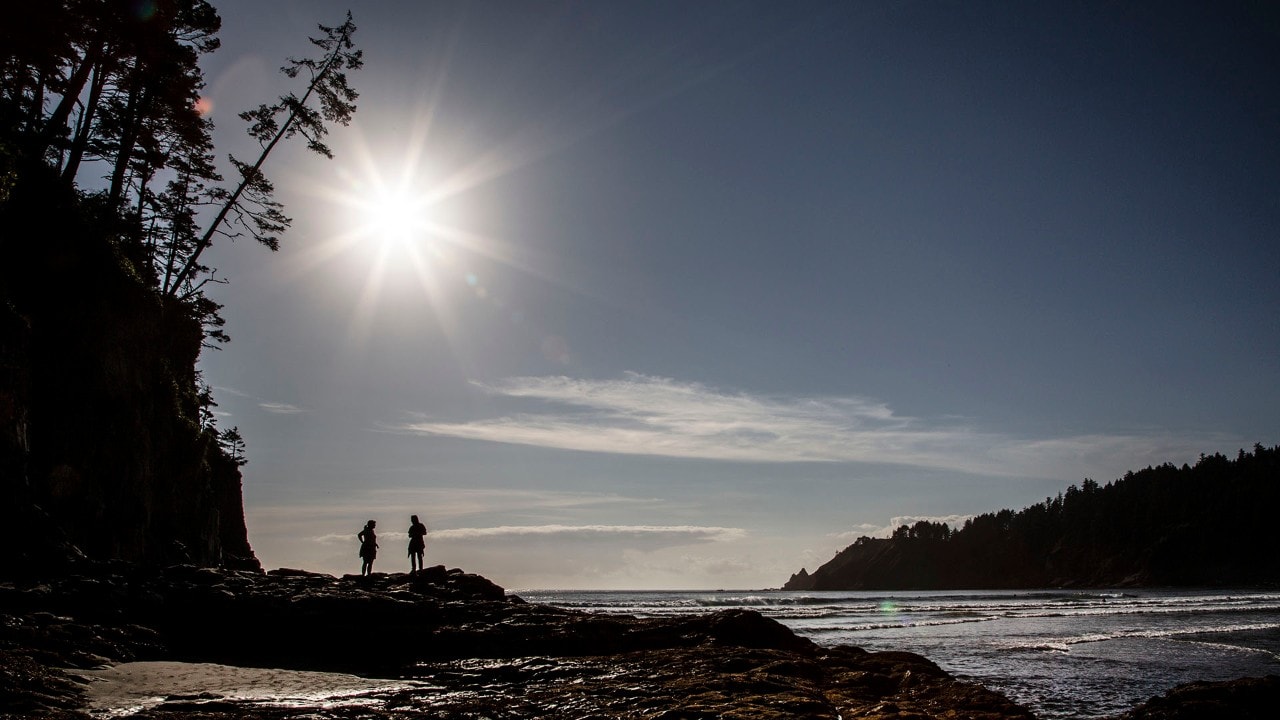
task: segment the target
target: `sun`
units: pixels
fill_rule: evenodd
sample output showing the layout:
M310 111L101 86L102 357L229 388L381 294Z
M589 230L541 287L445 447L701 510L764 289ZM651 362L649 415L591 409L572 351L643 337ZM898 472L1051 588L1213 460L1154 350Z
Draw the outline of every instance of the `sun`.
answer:
M375 190L357 206L359 233L382 245L384 249L408 249L425 241L430 233L428 204L422 195L405 188Z
M317 207L326 209L327 228L322 241L309 247L299 266L300 271L312 270L336 259L343 274L365 273L366 295L377 296L383 288L392 289L415 277L424 285L438 282L430 276L440 274L439 265L452 253L449 239L456 215L442 199L438 181L418 144L402 149L397 160L390 159L391 149L376 154L362 139L352 149L350 159L340 165L334 179L314 185Z
M509 296L496 290L491 270L501 267L529 273L539 272L520 259L511 242L469 228L477 214L476 199L467 195L474 188L515 168L489 162L462 160L460 168L448 172L427 154L426 127L415 125L394 145L384 140L372 144L365 133L353 133L349 148L331 176L304 184L315 200L318 233L292 259L291 275L298 276L320 273L353 302L347 330L352 347L366 347L374 330L388 323L415 323L424 311L435 317L433 323L417 323L415 327L435 327L450 345L465 326L459 314L476 300L516 323L524 322L523 314L508 308Z

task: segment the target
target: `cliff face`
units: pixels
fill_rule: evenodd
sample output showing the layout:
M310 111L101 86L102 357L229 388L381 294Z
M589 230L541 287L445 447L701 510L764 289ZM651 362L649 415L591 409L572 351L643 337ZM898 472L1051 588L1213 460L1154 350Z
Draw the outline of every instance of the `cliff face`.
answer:
M82 553L94 559L119 559L162 564L177 562L257 568L245 531L239 467L218 447L215 433L200 426L195 367L203 336L201 326L172 302L161 299L132 273L132 264L120 256L112 232L83 201L49 183L25 182L0 209L0 391L0 496L3 500L7 552L0 567L65 560Z

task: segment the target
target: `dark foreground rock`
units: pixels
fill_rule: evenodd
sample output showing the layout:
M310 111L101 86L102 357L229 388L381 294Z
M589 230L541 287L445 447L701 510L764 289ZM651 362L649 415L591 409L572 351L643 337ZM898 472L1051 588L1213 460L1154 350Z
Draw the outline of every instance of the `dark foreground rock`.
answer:
M1280 676L1271 675L1263 678L1245 678L1224 682L1195 682L1176 687L1164 695L1153 699L1122 716L1121 720L1216 720L1226 718L1234 720L1269 720L1276 717L1280 704Z
M513 718L631 718L653 720L720 718L876 718L904 720L1032 718L1029 712L998 693L953 678L927 659L910 653L869 653L852 647L822 648L755 612L738 610L683 617L651 618L592 614L524 603L482 577L438 566L418 575L328 576L287 569L265 574L178 566L155 572L124 564L91 565L75 576L0 583L0 716L87 719L85 670L131 660L182 660L245 666L340 671L374 677L409 679L405 685L289 704L237 699L207 692L172 695L131 715L140 718ZM1189 697L1197 704L1218 702L1218 711L1244 696L1250 704L1277 695L1274 683L1215 696L1208 686ZM1191 718L1211 715L1176 715L1153 700L1151 714L1132 718ZM1189 709L1191 701L1174 698L1171 705Z
M136 715L149 718L206 717L661 718L768 717L805 718L1031 718L1029 712L997 693L952 678L927 659L909 653L869 653L853 648L821 648L753 611L730 610L704 615L652 619L599 615L524 603L482 577L437 567L415 576L401 574L338 578L288 569L265 574L177 566L158 572L117 564L92 566L76 576L0 584L0 712L19 717L86 717L81 670L131 660L185 660L248 666L341 671L371 676L417 678L414 689L363 693L306 707L280 707L207 695L173 697Z
M205 699L176 698L134 716L151 719L252 717L257 718L488 718L499 720L522 718L620 718L676 720L723 718L883 718L887 719L966 718L1031 718L1027 712L979 686L956 682L924 658L904 653L871 654L847 648L812 654L769 649L746 649L707 644L694 647L568 658L541 657L455 661L420 665L415 672L432 683L429 687L369 693L301 708L272 708L260 703Z

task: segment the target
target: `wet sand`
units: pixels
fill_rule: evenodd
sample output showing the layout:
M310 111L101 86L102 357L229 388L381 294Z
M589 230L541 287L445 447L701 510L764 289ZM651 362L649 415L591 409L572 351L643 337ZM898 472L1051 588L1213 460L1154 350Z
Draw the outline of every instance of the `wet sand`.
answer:
M154 661L125 663L108 668L78 672L90 680L87 690L88 709L95 715L125 715L169 701L182 700L222 700L248 702L279 707L333 707L367 702L367 693L396 691L431 686L420 681L376 679L338 673L238 667L208 663Z

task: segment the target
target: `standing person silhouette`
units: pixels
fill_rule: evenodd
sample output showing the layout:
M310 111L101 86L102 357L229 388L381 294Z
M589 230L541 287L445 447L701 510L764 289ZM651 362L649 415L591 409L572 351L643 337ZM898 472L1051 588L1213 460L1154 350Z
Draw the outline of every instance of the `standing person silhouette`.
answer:
M426 526L420 522L417 515L411 515L411 525L408 531L409 540L408 555L411 561L411 574L424 569L425 536L427 532Z
M362 559L361 575L363 576L372 574L373 568L373 564L376 557L378 546L375 533L376 521L369 520L362 531L357 534L357 538L361 541L361 545L359 555Z

